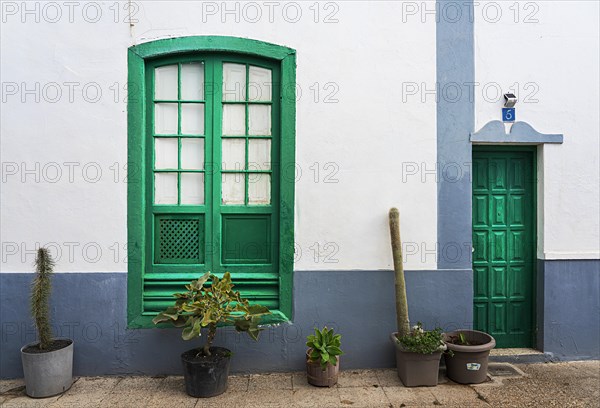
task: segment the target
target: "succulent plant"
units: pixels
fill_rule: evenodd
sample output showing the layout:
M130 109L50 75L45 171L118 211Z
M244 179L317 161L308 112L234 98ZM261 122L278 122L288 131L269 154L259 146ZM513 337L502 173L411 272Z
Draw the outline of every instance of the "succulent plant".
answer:
M308 335L306 344L309 348L308 354L310 361L319 362L323 370L326 370L328 364L336 365L338 360L337 356L344 354L340 348L341 342L341 334L335 334L333 329L329 329L325 326L322 331L315 327L315 335Z

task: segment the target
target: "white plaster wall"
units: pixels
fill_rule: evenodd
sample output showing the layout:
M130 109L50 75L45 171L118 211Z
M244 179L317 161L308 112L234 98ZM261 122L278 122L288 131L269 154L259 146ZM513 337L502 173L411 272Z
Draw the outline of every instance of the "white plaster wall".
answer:
M476 102L476 130L491 120L500 120L503 101L496 98L495 88L507 92L511 89L518 92L519 100L516 111L517 120L527 122L543 133L564 133L564 145L547 145L538 148L538 217L538 259L599 259L600 200L599 137L599 3L591 1L538 1L529 2L482 2L475 8ZM495 4L500 6L501 18L497 17Z
M3 23L1 29L1 70L4 98L1 111L2 159L1 211L2 272L30 272L36 243L48 245L59 255L58 272L126 272L126 184L123 180L127 149L125 86L127 76L126 49L133 44L171 36L220 35L247 37L296 48L298 60L297 79L302 92L297 104L297 162L302 173L296 185L296 239L299 252L295 269L391 269L387 212L392 205L401 209L403 239L434 248L437 232L436 184L431 176L424 184L419 176L402 179L402 169L410 162L433 169L436 158L435 98L402 100L402 82L435 83L435 19L399 21L402 4L389 2L338 2L332 7L320 2L318 20L313 2L299 3L303 14L295 24L295 8L282 1L270 12L266 3L257 2L263 17L255 23L256 14L242 3L228 3L231 14L225 14L220 3L178 1L135 1L137 22L130 27L125 21L124 3L108 2L82 2L70 7L59 1L57 10L32 1L27 15L18 1L16 10L3 4ZM435 269L435 255L412 257L406 262L407 269ZM335 103L325 103L325 96L336 88ZM324 23L327 15L339 22ZM321 90L315 97L315 82ZM35 89L30 95L24 89Z

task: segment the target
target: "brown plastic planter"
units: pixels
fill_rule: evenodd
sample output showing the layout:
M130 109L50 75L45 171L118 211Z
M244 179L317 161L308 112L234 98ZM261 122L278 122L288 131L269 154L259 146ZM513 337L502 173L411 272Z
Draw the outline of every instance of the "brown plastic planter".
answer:
M337 362L335 366L330 364L329 363L324 371L322 368L319 361L316 362L310 361L309 355L309 351L307 351L307 361L306 359L307 377L308 383L315 386L324 387L331 387L338 383L339 369L339 362L340 356L337 357Z
M495 339L490 335L483 332L472 330L458 330L444 334L446 343L448 350L454 352L452 357L449 352L445 354L445 359L447 374L448 378L455 382L463 384L475 384L484 382L487 377L488 359L490 351L496 344ZM477 345L459 345L451 343L447 340L451 337L458 336L459 333L463 333L468 341Z
M403 351L397 339L397 333L392 333L390 337L395 346L396 352L396 362L398 375L403 384L407 387L424 386L436 386L438 382L439 365L441 357L441 351L430 354L425 354Z

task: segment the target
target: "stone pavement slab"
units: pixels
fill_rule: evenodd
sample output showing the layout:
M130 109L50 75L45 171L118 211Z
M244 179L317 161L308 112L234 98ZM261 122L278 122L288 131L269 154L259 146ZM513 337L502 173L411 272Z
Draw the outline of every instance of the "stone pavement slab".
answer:
M350 387L370 387L375 385L379 385L379 380L377 374L375 370L346 370L340 372L338 380L338 386L343 388Z
M286 374L275 373L271 374L260 374L250 375L248 387L248 391L273 390L292 390L292 374L290 373Z
M307 386L305 387L300 387L293 390L291 405L295 407L310 408L338 408L340 405L340 397L338 387L326 388Z
M0 381L0 395L8 392L16 388L23 387L25 386L23 379L15 379L13 380L6 380Z
M32 399L26 396L22 380L0 380L0 407L11 408L47 407L54 408L148 407L191 408L253 408L285 407L326 408L364 407L368 408L413 407L584 407L600 407L600 361L579 362L535 364L523 364L504 366L498 365L495 372L504 375L492 376L488 382L476 385L460 385L446 379L440 370L441 380L437 387L403 387L394 369L362 370L341 370L339 382L336 386L329 388L314 387L308 384L304 372L230 376L228 390L222 395L208 399L190 398L185 392L184 382L181 376L163 377L85 377L76 379L70 390L59 396L42 399Z
M437 401L438 405L450 407L486 407L490 405L481 399L480 399L476 391L470 386L451 383L453 384L442 384L435 387L430 387L429 389Z
M431 387L414 387L410 388L401 386L397 386L393 387L383 387L383 390L392 407L396 408L403 407L429 407L438 405L435 397L431 391Z
M118 377L83 377L76 380L69 391L65 393L58 399L48 404L48 408L79 407L86 408L99 407L104 399L105 399L122 379Z
M496 377L493 382L471 386L485 402L494 407L566 407L570 406L579 407L600 407L600 399L598 393L600 386L600 376L593 370L600 365L600 361L588 361L583 362L532 364L522 364L516 365L526 376L518 378L508 378Z
M381 387L374 387L339 387L340 406L367 408L372 407L385 407L390 405L390 401Z
M243 392L232 392L228 391L216 397L207 399L199 399L196 408L210 407L211 408L246 407L250 408L271 407L286 407L291 406L291 402L293 397L293 392L291 389L287 390L267 389L258 391L258 390Z
M145 406L154 396L162 386L166 378L142 377L123 377L111 391L107 397L102 400L98 406L100 408L128 408ZM165 401L168 401L165 395Z
M382 369L378 370L374 370L377 377L378 382L380 386L385 387L394 387L399 386L400 381L396 369Z
M160 384L160 388L153 394L148 403L147 408L162 408L167 406L166 402L168 401L168 406L179 408L193 408L196 406L197 400L188 396L185 392L185 385L183 377L168 377Z

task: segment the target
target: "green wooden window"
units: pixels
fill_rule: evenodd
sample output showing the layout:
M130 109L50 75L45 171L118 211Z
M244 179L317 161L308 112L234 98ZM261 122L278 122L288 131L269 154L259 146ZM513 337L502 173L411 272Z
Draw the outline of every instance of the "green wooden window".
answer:
M128 145L128 164L131 169L128 180L128 321L130 327L151 327L152 316L173 302L172 294L207 270L219 275L229 270L241 294L274 310L273 321L283 321L291 317L291 305L293 254L293 234L295 107L295 53L292 49L251 40L228 37L185 37L147 43L129 48Z

